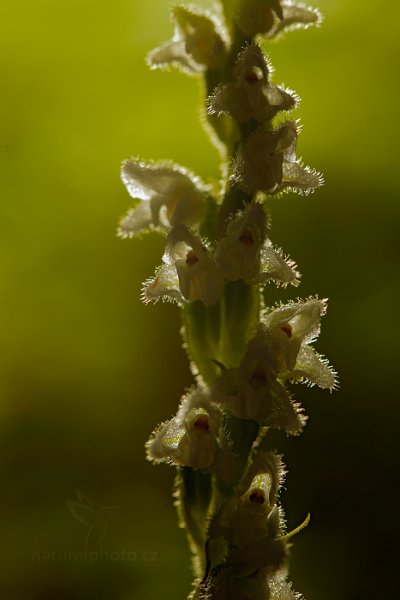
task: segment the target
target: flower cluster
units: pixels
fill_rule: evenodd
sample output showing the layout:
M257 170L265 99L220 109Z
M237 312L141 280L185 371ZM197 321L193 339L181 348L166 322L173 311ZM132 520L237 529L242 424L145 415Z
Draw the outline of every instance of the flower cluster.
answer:
M165 236L165 250L155 274L142 285L143 302L172 301L182 307L184 340L197 383L182 398L176 415L156 428L146 445L147 458L154 463L167 463L178 468L176 495L181 524L186 530L194 558L195 581L191 600L294 600L298 597L286 581L289 547L277 494L283 478L282 459L268 448L268 432L274 428L292 436L300 434L307 418L293 396L292 385L300 382L331 390L336 387L336 374L312 345L320 333L320 320L326 310L326 301L313 296L266 308L265 284L274 282L276 286L299 285L300 275L293 260L271 242L268 198L291 191L306 195L322 185L322 176L295 157L300 125L290 114L300 100L294 92L271 82L272 67L256 36L271 38L288 29L318 24L322 19L317 11L287 0L226 0L223 4L225 20L192 7L175 6L171 11L175 29L172 40L150 53L148 61L151 68L180 67L184 72L204 76L206 92L204 107L209 129L213 128L224 145L229 159L222 167L221 194L185 168L169 162L149 162L134 158L123 163L121 177L134 204L120 223L119 236L131 239L153 229Z

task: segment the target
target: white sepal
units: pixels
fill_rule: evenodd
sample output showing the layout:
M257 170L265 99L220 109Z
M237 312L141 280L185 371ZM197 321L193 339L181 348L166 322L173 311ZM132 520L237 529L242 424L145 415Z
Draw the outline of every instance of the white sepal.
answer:
M289 0L281 1L282 15L282 19L276 19L274 25L267 34L267 37L274 37L284 31L289 31L302 28L302 29L306 29L311 26L319 26L323 19L321 13L315 8L308 7L303 3L296 3Z
M296 286L299 284L300 274L297 270L297 266L295 262L287 256L285 257L281 249L273 246L271 241L267 238L261 250L260 263L260 274L258 280L260 283L264 283L269 280L273 280L277 286L285 287L289 284Z
M328 361L314 350L316 349L311 346L303 344L300 348L294 369L291 375L291 380L294 381L298 380L299 381L305 380L311 385L316 385L320 388L334 390L337 386L337 374L329 365Z

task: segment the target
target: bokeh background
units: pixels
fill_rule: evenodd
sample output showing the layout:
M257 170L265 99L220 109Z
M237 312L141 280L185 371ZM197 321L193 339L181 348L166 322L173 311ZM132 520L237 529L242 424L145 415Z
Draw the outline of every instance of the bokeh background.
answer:
M170 158L190 168L207 180L218 177L218 156L198 122L198 82L177 73L149 72L143 56L171 35L167 0L59 0L23 0L2 4L0 30L0 250L1 254L0 419L0 597L5 600L144 600L185 598L190 585L188 552L171 503L172 468L152 466L144 460L143 444L156 423L172 416L182 391L192 382L179 336L179 310L172 305L142 306L139 297L140 285L160 261L163 239L149 236L140 242L116 239L116 223L129 206L129 198L119 179L119 165L125 157ZM302 438L276 437L276 446L284 452L289 471L283 497L289 528L297 526L310 511L312 524L295 539L290 576L308 600L349 600L391 597L394 588L397 503L394 493L398 464L398 345L399 259L398 146L398 3L390 0L381 7L371 0L318 0L326 19L323 28L290 34L269 48L277 84L283 81L302 95L299 155L325 175L326 187L309 197L288 196L270 202L273 220L271 237L296 259L303 274L301 289L279 295L271 288L270 299L317 293L331 300L317 347L330 358L340 374L341 390L333 395L299 386L297 392L311 418ZM85 546L97 552L89 563L81 559ZM71 511L71 500L86 505Z

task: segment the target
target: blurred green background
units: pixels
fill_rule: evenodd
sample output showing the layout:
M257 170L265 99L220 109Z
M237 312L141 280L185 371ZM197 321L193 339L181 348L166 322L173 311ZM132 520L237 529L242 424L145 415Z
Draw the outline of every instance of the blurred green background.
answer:
M177 529L170 494L174 470L164 466L154 468L144 460L143 444L156 423L172 416L181 393L192 381L179 336L179 311L173 305L142 306L139 297L140 285L160 261L163 239L150 235L141 242L116 239L117 220L129 207L129 197L119 180L119 165L125 157L172 158L205 178L218 177L218 156L198 122L198 82L177 73L149 72L143 59L148 51L171 36L167 1L22 0L2 4L0 31L1 94L0 99L0 221L1 285L0 388L1 523L0 598L6 600L129 600L184 599L190 587L189 560L183 533ZM297 393L311 419L302 438L276 437L276 446L284 452L289 471L283 498L289 528L295 527L311 511L312 523L295 541L290 576L308 600L349 600L392 597L395 558L393 548L398 505L393 495L398 462L398 342L399 258L398 147L398 3L390 0L380 10L373 0L318 0L326 19L323 28L290 34L269 48L277 84L283 81L302 96L299 112L304 128L299 143L299 155L325 175L326 187L309 197L288 196L270 202L273 219L271 238L297 261L303 274L301 289L278 294L270 287L270 299L318 294L331 299L317 348L327 355L340 373L341 390L333 395L298 386ZM77 490L93 504L82 522L70 512L67 502L77 500ZM90 564L81 560L85 546L96 551Z

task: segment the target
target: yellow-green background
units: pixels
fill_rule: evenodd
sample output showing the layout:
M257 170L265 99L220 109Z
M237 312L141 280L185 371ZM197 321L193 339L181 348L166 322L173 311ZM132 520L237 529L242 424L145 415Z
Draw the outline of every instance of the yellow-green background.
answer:
M192 381L179 339L179 310L171 305L143 306L139 299L140 284L161 260L162 238L148 237L141 241L120 241L115 235L117 221L129 205L129 198L119 179L119 163L130 154L148 158L172 158L207 179L218 175L218 156L198 123L197 81L176 73L149 72L144 61L144 54L170 36L167 0L53 0L3 2L0 13L0 250L1 256L0 297L0 597L5 600L129 600L184 599L190 584L186 543L177 527L169 495L174 470L145 463L143 445L155 424L172 416L181 393ZM319 0L326 19L324 28L288 34L284 41L270 47L276 83L284 82L302 95L300 114L304 128L299 141L299 155L325 175L326 187L310 197L287 196L270 202L273 219L271 238L296 259L304 276L300 289L277 294L271 287L271 300L315 293L331 298L318 345L341 373L341 390L333 395L299 386L297 392L311 418L303 437L292 440L277 438L277 448L285 452L289 473L282 500L292 529L311 511L311 525L295 541L291 573L295 586L310 600L348 600L389 597L395 573L391 561L397 507L392 492L398 461L398 245L399 237L398 170L398 12L397 1ZM62 561L63 553L83 551L86 529L68 512L67 501L75 499L76 489L87 495L98 509L116 505L100 548L108 552L131 551L133 559L84 564L77 557Z

